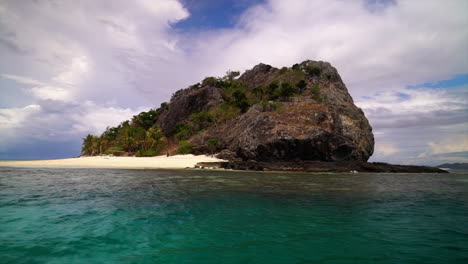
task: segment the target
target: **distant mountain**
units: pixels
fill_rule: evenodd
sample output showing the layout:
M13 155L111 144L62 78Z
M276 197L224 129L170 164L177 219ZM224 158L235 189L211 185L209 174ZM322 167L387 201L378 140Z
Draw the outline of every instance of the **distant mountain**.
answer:
M431 157L444 158L450 157L457 158L461 157L464 158L468 158L468 151L464 151L462 152L453 152L443 153L435 154L431 155Z
M438 168L458 169L463 170L468 170L468 163L447 163L443 164L436 166Z

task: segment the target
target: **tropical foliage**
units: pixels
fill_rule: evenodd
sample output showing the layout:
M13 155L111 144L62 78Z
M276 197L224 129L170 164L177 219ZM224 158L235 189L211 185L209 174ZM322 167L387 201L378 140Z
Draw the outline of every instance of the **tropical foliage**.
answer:
M108 127L100 136L88 135L83 139L82 154L85 155L91 155L108 154L121 155L124 153L134 153L138 156L154 156L160 154L166 143L167 139L162 132L160 127L154 124L161 111L160 109L154 110L153 109L147 112L143 112L135 116L129 121L125 121L115 127Z

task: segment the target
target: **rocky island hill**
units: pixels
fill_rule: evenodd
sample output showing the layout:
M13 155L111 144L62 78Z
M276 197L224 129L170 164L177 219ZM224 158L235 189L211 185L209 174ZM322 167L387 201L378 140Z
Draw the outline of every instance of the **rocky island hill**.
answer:
M351 170L370 171L439 171L438 169L421 167L411 167L412 169L380 163L366 163L374 149L374 139L371 127L362 110L353 104L353 100L336 69L327 62L307 60L290 68L286 67L279 69L264 64L260 64L240 75L239 72L229 72L222 78L208 77L201 82L176 92L168 103L161 104L160 108L141 113L115 127L108 128L101 136L88 135L83 142L82 155L94 155L103 154L149 156L178 153L213 154L230 161L219 165L226 168L266 170L347 171Z

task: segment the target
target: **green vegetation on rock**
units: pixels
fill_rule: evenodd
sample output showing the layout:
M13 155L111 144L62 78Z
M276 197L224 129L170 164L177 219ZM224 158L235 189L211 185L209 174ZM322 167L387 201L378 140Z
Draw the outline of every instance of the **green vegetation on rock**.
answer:
M310 91L313 98L315 100L318 102L323 102L323 98L324 99L320 91L320 87L319 84L314 84L311 89Z

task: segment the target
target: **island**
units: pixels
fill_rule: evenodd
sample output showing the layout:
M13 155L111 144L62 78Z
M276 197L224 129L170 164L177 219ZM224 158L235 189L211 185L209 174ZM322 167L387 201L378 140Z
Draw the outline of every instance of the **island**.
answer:
M403 166L367 162L374 150L374 139L372 128L362 110L356 106L337 70L328 62L307 60L288 67L284 67L280 69L261 63L241 74L235 71L228 71L224 77L208 77L201 81L175 93L168 103L163 103L157 108L139 114L115 127L108 127L100 136L88 135L83 139L82 156L90 156L103 155L147 157L161 155L170 156L176 154L214 155L223 161L203 162L196 167L209 167L256 170L331 171L414 172L446 172L437 168L418 166Z

